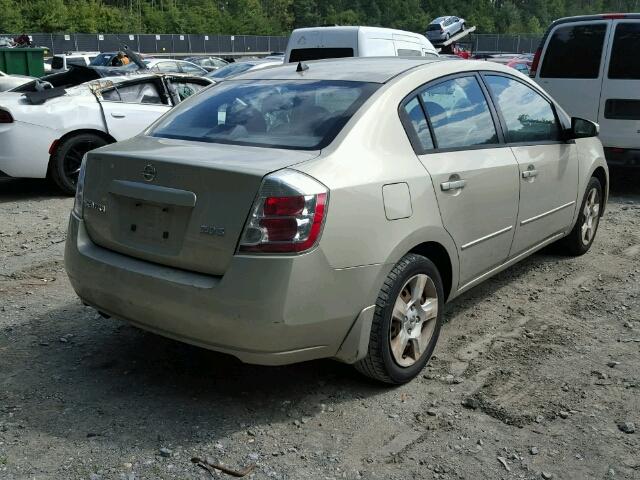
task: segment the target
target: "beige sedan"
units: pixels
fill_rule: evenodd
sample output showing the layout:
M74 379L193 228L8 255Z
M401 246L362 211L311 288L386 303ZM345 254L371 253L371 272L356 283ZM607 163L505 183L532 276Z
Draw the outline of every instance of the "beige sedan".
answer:
M593 242L608 194L608 173L596 123L570 117L539 87L511 68L486 62L399 58L359 58L292 64L248 73L223 82L185 101L136 138L90 152L83 163L66 246L66 269L80 298L106 316L115 316L149 331L235 356L245 362L274 365L328 357L354 364L363 373L386 383L406 383L421 371L436 347L445 303L545 246L558 241L569 255L585 254Z

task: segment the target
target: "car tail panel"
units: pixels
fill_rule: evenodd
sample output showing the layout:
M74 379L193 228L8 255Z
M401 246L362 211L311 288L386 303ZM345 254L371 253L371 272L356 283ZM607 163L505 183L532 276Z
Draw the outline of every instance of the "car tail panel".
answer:
M133 257L168 266L215 275L223 275L235 253L238 241L264 176L269 173L314 157L318 153L192 142L145 137L134 142L124 142L89 155L84 196L84 218L89 236L98 245Z

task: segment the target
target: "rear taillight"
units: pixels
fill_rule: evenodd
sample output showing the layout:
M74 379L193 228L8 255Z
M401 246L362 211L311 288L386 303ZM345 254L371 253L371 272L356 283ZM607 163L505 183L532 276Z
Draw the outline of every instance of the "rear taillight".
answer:
M326 215L328 199L328 188L305 174L290 170L283 170L265 177L240 240L239 251L243 253L299 253L309 250L317 245Z
M13 117L12 116L8 111L0 109L0 124L5 123L13 123L14 121Z
M530 69L530 76L531 78L535 78L538 68L542 52L542 48L538 48L534 56Z

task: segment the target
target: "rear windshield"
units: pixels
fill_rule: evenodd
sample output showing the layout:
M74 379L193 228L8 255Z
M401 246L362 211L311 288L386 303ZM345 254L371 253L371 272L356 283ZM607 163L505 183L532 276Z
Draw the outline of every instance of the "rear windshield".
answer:
M289 62L294 62L316 60L335 58L345 58L354 56L353 48L307 48L303 49L292 49L290 55Z
M210 78L216 78L220 79L229 77L233 75L236 75L248 70L254 66L254 64L246 62L240 62L238 63L233 63L226 66L208 74L206 76Z
M439 24L431 24L427 27L427 31L440 31L441 29L441 25Z
M309 150L321 149L328 145L362 104L380 85L371 83L344 81L227 81L218 85L177 107L164 117L150 132L150 136L205 142Z

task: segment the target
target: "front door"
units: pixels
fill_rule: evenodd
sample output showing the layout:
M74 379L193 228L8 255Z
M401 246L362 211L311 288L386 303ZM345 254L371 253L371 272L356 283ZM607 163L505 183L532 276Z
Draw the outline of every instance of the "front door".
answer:
M102 92L101 105L109 134L119 141L132 137L138 134L171 108L169 100L159 79L153 79L145 81L139 81L118 86Z
M575 144L561 141L561 127L551 103L539 93L528 85L512 77L499 74L487 73L483 77L494 100L504 128L504 134L518 163L520 188L518 221L511 253L513 257L568 229L571 224L576 206L578 182L578 162Z
M518 209L518 196L519 188L517 163L511 150L503 145L491 110L478 76L471 74L452 77L427 86L419 95L420 105L427 114L429 129L421 128L418 120L420 111L415 109L417 102L406 104L405 108L417 132L424 138L432 132L433 148L427 148L419 157L431 177L443 223L456 244L460 262L460 288L464 287L484 273L503 263L507 259L513 237Z

